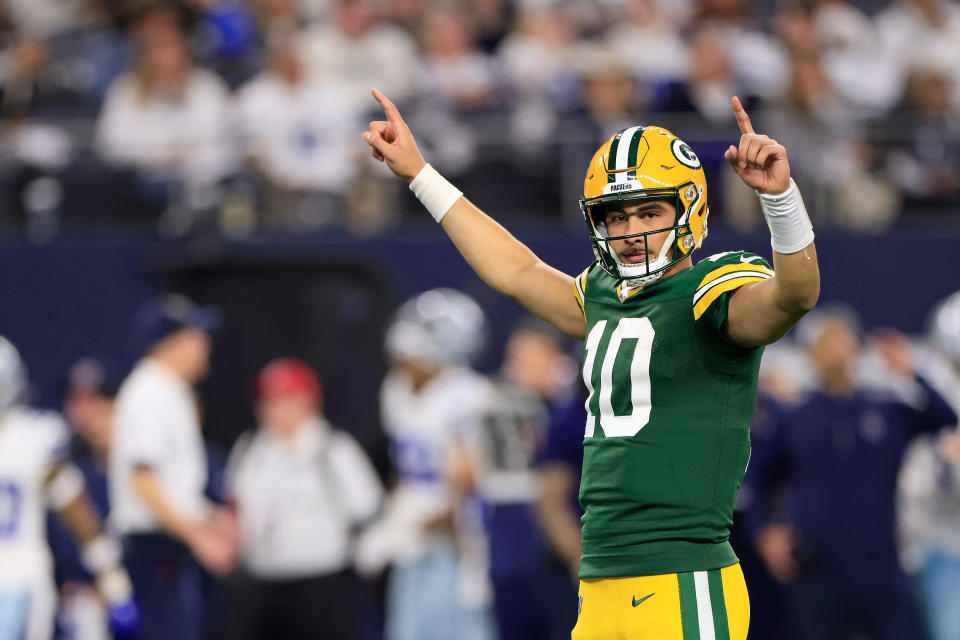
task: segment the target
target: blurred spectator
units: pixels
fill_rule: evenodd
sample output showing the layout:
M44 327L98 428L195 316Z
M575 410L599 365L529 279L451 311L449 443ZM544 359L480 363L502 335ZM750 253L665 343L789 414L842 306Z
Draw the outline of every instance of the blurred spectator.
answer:
M495 105L498 98L499 79L492 58L486 53L479 49L467 13L451 6L431 10L424 16L420 32L422 47L422 62L420 74L420 86L428 99L436 100L458 113L487 109Z
M3 10L7 19L15 28L21 34L33 37L46 38L71 29L79 25L82 13L87 5L93 4L93 0L5 0Z
M128 54L125 44L113 25L114 17L101 2L84 0L76 2L37 2L19 0L8 3L5 9L13 31L0 35L0 87L5 115L16 113L34 116L94 116L108 85L122 70ZM28 11L27 7L36 7L40 14L36 19L47 26L31 25L33 19L20 16L18 11ZM0 8L0 30L3 22L3 8ZM54 19L48 25L47 18Z
M380 481L364 452L349 434L330 425L322 415L322 396L319 378L308 364L296 359L279 359L267 364L257 379L259 429L240 438L234 447L229 464L230 491L237 508L241 540L242 576L238 579L230 609L231 622L228 637L235 640L281 638L293 640L317 638L353 640L359 637L360 592L352 566L352 543L359 527L376 515L384 495Z
M868 112L876 112L889 108L896 100L899 90L896 75L884 71L886 63L876 30L870 19L851 0L815 0L812 4L809 33L800 32L801 40L785 37L784 28L780 28L780 35L796 56L818 51L823 60L824 69L837 95L848 104ZM794 10L794 14L806 12Z
M214 74L193 66L176 9L160 7L144 14L133 24L132 33L138 48L137 67L121 77L111 86L97 124L96 145L103 158L114 165L133 169L138 177L138 194L142 205L163 211L169 204L176 204L192 210L213 207L216 202L215 185L233 169L234 159L227 141L227 120L224 116L229 105L226 86Z
M876 17L876 21L881 43L884 49L886 62L885 73L891 75L904 84L911 68L930 64L943 65L950 72L951 100L954 106L960 106L960 50L960 6L954 0L896 0Z
M688 59L687 47L676 25L671 23L670 15L658 0L626 0L626 19L618 20L608 36L610 42L627 63L637 80L654 87L665 82L682 80L689 68L691 72L697 72L697 65L691 65Z
M143 356L121 386L117 400L108 475L112 525L123 536L126 562L133 582L135 596L143 608L142 640L177 637L192 640L204 637L206 620L203 577L197 562L213 573L223 573L232 567L236 552L235 525L225 508L213 506L203 494L207 480L207 462L200 427L200 418L192 387L206 376L209 367L211 332L220 321L214 310L197 306L182 296L169 295L150 300L141 307L134 320L133 339Z
M488 53L494 53L499 47L502 41L514 27L515 15L517 10L516 3L506 0L468 0L466 5L472 21L477 41L481 49ZM533 0L534 5L541 0Z
M943 215L954 215L960 202L960 110L951 108L952 79L948 67L935 64L918 64L912 68L907 78L904 108L892 114L885 127L887 131L896 130L898 135L886 157L886 169L890 180L903 191L906 206L920 214L939 213Z
M572 41L576 34L575 26L566 13L553 6L535 6L520 9L515 28L503 40L497 52L497 63L503 69L512 99L511 132L517 152L526 158L543 150L543 145L554 137L559 113L568 111L574 107L579 96L576 68L579 45Z
M253 76L262 65L262 57L261 44L254 12L255 8L269 7L270 2L245 2L241 0L204 0L196 31L200 58L232 87L238 86Z
M875 345L897 383L895 395L882 397L863 391L853 373L861 349L855 325L847 313L834 310L811 314L797 330L808 346L820 387L797 406L785 412L770 438L756 440L747 481L754 498L746 514L748 530L754 535L758 551L773 576L785 584L789 626L796 639L848 638L859 632L870 638L904 639L917 637L912 596L898 563L894 534L894 499L896 479L905 448L916 434L934 431L955 421L957 417L939 394L916 373L907 339L891 330L875 336ZM782 508L770 513L771 480L776 471L786 488Z
M700 29L691 36L685 82L668 83L661 91L657 106L662 111L695 114L714 123L727 123L729 118L731 96L738 94L738 83L721 33L714 29ZM742 95L745 108L753 109L756 101L749 95Z
M623 59L610 47L602 45L585 45L580 52L577 67L579 72L583 98L582 108L562 120L558 130L570 133L562 138L563 145L557 151L565 161L562 167L568 177L563 183L564 191L561 202L568 203L577 202L582 194L584 164L606 140L616 132L641 121L641 106L632 76Z
M315 23L320 23L329 21L334 15L338 4L338 0L294 0L296 6L297 12L310 22ZM273 0L267 0L268 2Z
M762 31L753 23L750 2L746 0L700 0L693 16L694 23L720 39L721 47L727 54L733 74L742 93L767 98L775 97L783 92L788 74L789 63L782 46L774 37Z
M79 359L71 366L67 375L68 386L63 405L64 415L73 433L70 451L70 460L82 473L91 505L99 517L105 521L109 513L109 501L107 483L107 468L113 419L114 398L120 382L113 367L103 358L90 356ZM60 523L51 520L48 533L56 567L56 577L60 593L58 624L66 637L82 640L91 640L109 637L107 616L95 587L94 578L83 566L80 550Z
M845 106L833 90L819 56L809 53L793 57L789 91L781 102L767 113L765 126L774 134L778 142L790 149L791 175L804 191L811 211L821 224L833 224L873 231L881 230L890 224L897 211L898 200L887 182L879 179L867 171L867 149L863 141L862 127L858 125L850 108Z
M623 61L614 50L608 47L585 48L580 57L579 66L583 91L584 107L589 123L591 138L587 144L592 147L600 144L616 131L634 125L638 121L641 105L634 89L634 81ZM583 157L590 157L589 153Z
M124 62L125 49L120 38L110 27L108 14L85 2L76 4L77 22L43 29L24 26L17 31L2 32L3 18L0 14L0 162L3 166L3 179L10 181L12 206L8 206L10 223L37 241L47 241L59 231L59 217L63 212L71 170L82 153L83 138L74 123L64 118L90 117L96 113L103 93ZM16 10L14 6L6 6L7 11Z
M370 104L370 88L377 88L399 103L411 97L417 65L416 45L410 35L401 29L384 23L378 14L377 4L372 0L338 0L335 19L328 23L318 23L303 34L300 44L308 75L326 85L332 82L340 85L344 97Z
M536 518L536 505L540 490L535 459L543 446L550 417L568 401L572 383L576 378L576 363L563 351L564 339L554 328L529 316L514 329L507 340L501 377L493 382L489 400L482 416L472 469L478 493L485 504L485 518L490 551L490 574L500 640L543 640L568 638L576 620L574 613L576 596L569 564L555 555Z
M898 515L900 539L904 565L915 575L918 596L930 640L947 640L955 638L960 627L960 609L956 606L960 598L960 463L960 438L954 424L954 429L917 439L907 452L898 483ZM931 353L926 364L933 383L943 390L955 410L960 410L960 294L956 293L941 302L933 312L927 337Z
M461 472L465 444L476 442L483 401L489 392L487 380L467 367L484 342L486 323L482 310L472 299L456 290L441 288L422 293L401 305L387 331L386 349L392 364L381 390L381 408L384 428L391 439L398 480L381 519L368 530L358 546L358 568L369 574L393 562L388 582L385 637L389 640L488 640L494 637L482 520L469 494L470 476Z
M297 49L281 33L274 31L267 69L240 90L236 99L237 124L244 154L262 186L263 196L263 226L270 228L314 228L342 222L344 198L357 176L363 152L357 143L356 131L360 130L363 108L341 92L337 86L307 77Z

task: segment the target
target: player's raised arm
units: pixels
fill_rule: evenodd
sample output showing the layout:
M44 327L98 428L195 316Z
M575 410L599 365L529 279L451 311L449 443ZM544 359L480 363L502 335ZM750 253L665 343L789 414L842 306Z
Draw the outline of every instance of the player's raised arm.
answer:
M449 235L460 252L480 277L496 290L516 300L534 314L549 322L568 335L583 339L585 332L585 323L575 296L574 278L547 265L503 227L466 199L463 194L426 163L409 128L393 103L379 91L373 90L373 96L383 107L387 120L372 122L362 138L370 145L373 157L387 164L394 174L410 183L410 188Z
M763 212L771 232L775 276L757 283L742 286L732 294L729 304L727 322L727 335L733 342L747 347L769 344L783 336L803 315L814 307L819 296L820 280L812 227L797 186L791 178L786 149L768 136L755 133L749 117L738 98L734 97L732 103L741 134L739 147L730 146L724 157L744 183L757 191Z

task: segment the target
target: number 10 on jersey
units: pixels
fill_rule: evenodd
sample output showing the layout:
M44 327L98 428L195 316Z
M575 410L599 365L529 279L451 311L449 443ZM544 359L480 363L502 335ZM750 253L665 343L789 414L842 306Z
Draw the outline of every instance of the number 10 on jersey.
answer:
M595 419L591 406L599 409L599 423L606 437L628 437L636 435L648 422L651 408L650 364L655 333L653 326L648 318L638 318L622 318L617 321L602 353L600 348L609 321L603 320L596 323L587 337L585 345L586 355L583 370L583 377L589 393L586 405L588 414L585 437L594 437ZM637 340L628 372L617 366L617 357L625 340ZM618 387L617 394L628 393L632 404L629 413L618 416L613 407L614 385ZM627 384L630 388L618 388Z

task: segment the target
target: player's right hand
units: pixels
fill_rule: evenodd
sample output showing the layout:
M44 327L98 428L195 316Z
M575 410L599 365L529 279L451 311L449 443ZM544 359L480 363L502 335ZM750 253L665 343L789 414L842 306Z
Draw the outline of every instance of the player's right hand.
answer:
M386 121L371 121L369 130L363 133L363 139L371 148L371 153L374 158L385 163L395 175L409 182L419 173L426 163L417 146L413 135L394 104L380 91L373 89L372 94L384 110Z

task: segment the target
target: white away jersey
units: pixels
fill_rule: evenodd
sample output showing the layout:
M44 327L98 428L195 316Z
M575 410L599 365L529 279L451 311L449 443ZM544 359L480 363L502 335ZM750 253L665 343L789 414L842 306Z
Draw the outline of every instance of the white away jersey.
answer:
M414 389L405 375L394 371L386 377L381 390L381 407L383 426L392 443L394 461L400 480L389 499L384 514L360 544L358 564L363 572L375 570L390 561L413 561L442 540L424 533L423 523L441 514L451 506L452 495L447 477L452 449L457 441L471 441L476 439L481 404L488 393L488 382L484 377L465 368L454 368L441 373L419 390Z
M52 412L34 410L23 407L15 407L0 416L0 569L0 586L30 586L41 580L52 580L52 561L46 540L45 517L47 505L44 484L51 470L65 458L69 439L68 428L60 416Z

